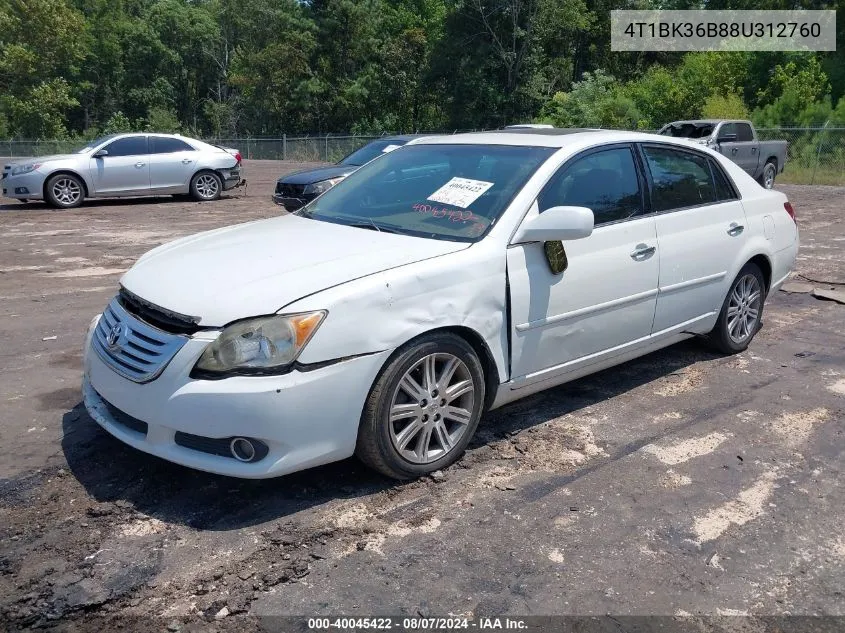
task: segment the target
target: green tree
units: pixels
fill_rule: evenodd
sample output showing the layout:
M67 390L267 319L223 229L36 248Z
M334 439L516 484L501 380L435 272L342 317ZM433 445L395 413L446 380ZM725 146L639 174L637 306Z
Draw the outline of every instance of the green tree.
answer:
M595 73L585 73L582 80L573 84L572 89L568 92L559 92L545 105L541 113L541 119L560 127L583 127L624 129L637 127L641 115L631 99L625 96L619 81L598 69Z
M78 66L84 57L84 35L86 31L85 16L62 0L6 0L0 7L0 94L0 112L6 120L10 133L32 137L59 137L64 136L66 115L77 103L70 90L68 80L78 72Z

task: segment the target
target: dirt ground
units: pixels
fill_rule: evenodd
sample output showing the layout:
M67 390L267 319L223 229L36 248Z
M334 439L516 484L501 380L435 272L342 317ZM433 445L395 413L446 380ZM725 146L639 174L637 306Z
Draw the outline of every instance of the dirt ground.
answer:
M136 451L107 436L86 414L80 402L81 347L87 324L115 293L118 276L149 248L185 234L280 213L270 200L274 178L301 165L254 161L245 164L248 187L212 204L157 199L99 202L61 213L36 204L0 204L0 444L0 630L61 624L71 631L146 623L151 630L189 630L200 621L204 630L254 630L263 625L249 616L307 615L488 615L589 614L691 616L845 615L845 436L845 306L803 294L776 293L767 304L764 327L747 353L724 358L691 341L488 413L464 459L438 477L397 485L350 460L271 481L241 481L191 471ZM784 186L798 213L803 242L797 272L816 281L845 283L845 188Z

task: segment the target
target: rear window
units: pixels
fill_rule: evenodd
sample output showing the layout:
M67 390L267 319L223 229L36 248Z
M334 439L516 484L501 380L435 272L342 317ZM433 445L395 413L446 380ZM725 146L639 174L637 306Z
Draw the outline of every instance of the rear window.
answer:
M657 212L701 205L716 202L717 196L708 157L666 147L644 146L643 149L652 180L652 207Z
M404 145L407 141L386 139L384 140L377 140L372 142L357 150L340 161L340 165L361 166L381 155Z
M737 141L744 142L753 141L753 133L750 124L746 123L737 123L736 125Z
M156 154L173 153L185 151L194 151L194 148L187 143L179 139L164 137L160 137L150 136L150 153Z

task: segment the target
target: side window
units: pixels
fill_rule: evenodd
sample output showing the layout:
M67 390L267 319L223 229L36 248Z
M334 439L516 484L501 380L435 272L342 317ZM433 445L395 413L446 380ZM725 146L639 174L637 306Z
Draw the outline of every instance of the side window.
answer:
M724 123L719 129L718 134L718 138L721 138L727 135L732 134L737 134L737 128L735 123Z
M173 138L150 136L150 154L158 154L173 153L185 151L194 151L194 148L182 140Z
M719 201L738 199L732 187L729 184L725 175L721 168L711 159L710 163L712 172L714 178L716 195Z
M644 146L643 149L651 176L653 185L652 194L652 203L654 210L658 212L712 203L716 201L716 193L712 174L707 157L666 147Z
M104 147L108 152L108 156L113 157L144 155L148 154L147 145L147 136L137 136L119 139Z
M753 141L753 135L750 124L745 123L738 123L736 124L737 141L742 142L746 142Z
M594 152L575 160L561 169L546 186L537 200L540 212L555 206L583 206L593 210L596 225L620 220L633 216L641 211L641 195L637 173L632 152L627 146Z

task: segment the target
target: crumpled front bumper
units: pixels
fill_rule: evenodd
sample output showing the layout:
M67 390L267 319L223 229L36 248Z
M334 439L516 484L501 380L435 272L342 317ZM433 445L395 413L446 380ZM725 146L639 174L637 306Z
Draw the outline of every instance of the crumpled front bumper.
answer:
M99 317L93 321L85 344L83 389L84 403L91 417L114 437L142 451L185 466L213 473L244 478L265 478L277 476L349 457L354 453L359 421L366 397L389 352L381 352L336 363L309 371L294 371L280 376L235 376L219 380L194 380L188 375L205 348L217 336L217 332L199 332L186 343L157 378L149 383L139 384L119 375L102 360L91 345L92 333ZM177 444L178 432L210 438L250 437L260 440L270 448L264 458L251 464ZM144 433L125 422L132 418L147 425Z

